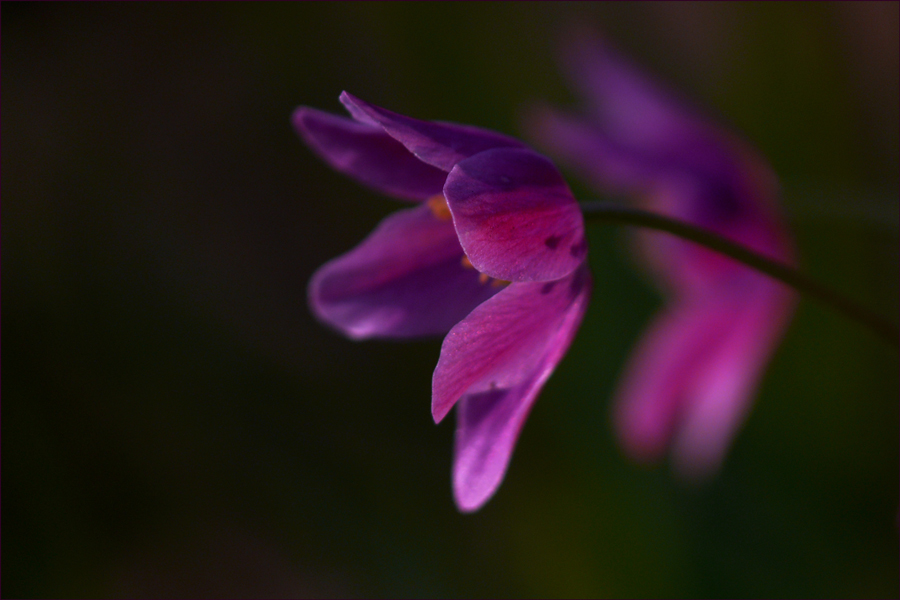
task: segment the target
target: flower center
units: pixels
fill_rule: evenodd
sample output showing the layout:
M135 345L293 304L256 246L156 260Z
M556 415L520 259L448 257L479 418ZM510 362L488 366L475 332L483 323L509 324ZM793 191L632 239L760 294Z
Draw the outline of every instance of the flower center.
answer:
M426 200L426 204L433 214L438 220L445 221L451 220L452 216L446 200L443 194L436 194Z
M479 271L479 283L486 284L489 282L492 287L503 287L509 284L509 281L501 280L492 278L485 273ZM463 255L461 262L462 266L467 269L475 270L475 268L467 256Z
M451 213L445 197L441 194L437 194L427 199L425 203L437 220L448 221L452 219ZM483 285L490 283L491 287L502 287L507 285L511 282L492 278L485 273L479 272L478 277L479 283ZM467 255L463 254L461 264L465 269L476 270Z

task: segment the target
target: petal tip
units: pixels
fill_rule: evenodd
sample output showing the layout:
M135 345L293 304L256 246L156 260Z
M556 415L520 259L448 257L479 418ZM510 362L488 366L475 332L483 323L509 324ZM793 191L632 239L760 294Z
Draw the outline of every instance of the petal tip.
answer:
M339 97L339 101L345 106L349 104L355 106L359 104L360 100L345 90L340 93Z
M299 106L293 110L290 117L290 121L293 127L300 135L306 137L309 133L307 124L307 120L310 114L316 110L306 106Z
M338 99L355 120L367 124L372 125L383 126L379 121L377 108L370 104L354 96L346 91L342 91Z
M433 419L435 424L439 424L446 416L449 412L449 408L445 408L445 407L433 401L431 410Z
M446 391L441 383L438 379L440 372L440 360L437 368L436 368L432 386L432 404L431 411L434 422L438 424L444 419L456 403L456 400L449 400Z
M478 477L473 477L473 474L465 469L458 463L454 466L453 485L453 492L454 502L458 510L462 513L468 514L476 512L482 508L496 493L505 474L505 468L500 474L499 478L486 479Z
M482 494L473 494L466 490L460 490L454 489L454 501L459 512L466 514L470 514L478 511L486 504L493 492L485 496Z

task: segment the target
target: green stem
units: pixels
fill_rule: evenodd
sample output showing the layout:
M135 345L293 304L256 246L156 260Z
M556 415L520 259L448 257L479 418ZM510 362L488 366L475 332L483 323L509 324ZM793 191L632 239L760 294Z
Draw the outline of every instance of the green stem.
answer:
M714 233L686 223L656 214L610 203L597 201L579 203L586 217L596 221L605 221L660 230L699 244L730 257L748 266L768 275L797 290L835 308L846 316L864 325L895 347L900 345L900 333L897 326L866 308L827 288L787 265L774 261Z

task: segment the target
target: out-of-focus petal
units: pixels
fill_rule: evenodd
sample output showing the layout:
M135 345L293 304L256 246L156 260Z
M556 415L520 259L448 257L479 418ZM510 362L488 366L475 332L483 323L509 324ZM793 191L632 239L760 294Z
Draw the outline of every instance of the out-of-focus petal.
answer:
M583 121L548 108L538 108L529 114L526 125L542 145L573 166L601 190L654 198L654 204L645 208L713 228L718 222L742 217L741 210L759 211L775 192L775 179L765 164L738 139L688 108L687 104L651 80L596 36L580 32L570 36L565 61L572 84L580 89L590 101L591 121ZM678 190L685 192L680 194L660 194L660 190ZM690 197L690 202L661 202L667 199L682 200ZM769 188L762 192L747 188Z
M712 149L702 147L711 128L708 122L687 108L687 104L646 76L628 60L597 36L584 30L570 35L564 51L563 64L569 81L589 100L589 114L609 135L630 146L660 153L679 152L683 160L691 160L691 151L700 150L704 153Z
M748 284L752 291L741 295L732 327L723 338L693 385L693 401L684 412L681 425L672 442L672 459L674 468L687 478L701 478L718 469L736 432L742 424L752 404L752 400L767 363L782 337L796 301L796 294L779 283L753 272L753 282Z
M727 332L735 313L730 305L719 303L715 297L702 297L696 300L668 306L647 329L631 355L620 381L614 404L614 421L623 449L634 459L651 462L659 459L668 446L686 402L690 401L690 390L697 375L706 365L710 348L716 348Z
M453 479L456 502L462 511L475 511L494 493L504 476L521 428L541 388L569 347L586 309L590 295L591 281L585 264L567 277L553 282L514 283L476 309L450 331L443 343L433 380L432 412L436 422L440 421L456 403L460 402L456 435Z
M451 222L436 217L427 205L395 212L388 217L356 248L322 266L314 275L309 285L310 305L319 318L355 340L376 337L413 337L445 333L477 306L498 292L501 288L480 278L479 273L464 263L464 256Z
M743 278L752 270L731 258L688 241L657 232L641 231L636 236L637 249L647 265L664 285L665 290L678 298L709 293L730 285L732 281ZM696 223L706 228L771 259L785 263L793 263L793 252L787 235L780 223L761 210L749 207L740 213L740 217L718 221L713 225ZM676 218L695 223L700 219L676 215ZM683 204L688 210L696 202L684 198ZM671 211L660 210L656 211L671 216Z
M380 126L363 123L307 107L300 107L292 114L292 122L296 130L312 149L336 170L390 196L411 200L423 200L441 192L447 173L417 159L401 144L386 133Z
M788 323L794 302L792 293L736 261L685 240L650 230L637 233L636 248L667 294L668 305L646 333L631 357L620 386L615 405L617 430L627 454L650 462L672 447L675 467L686 475L704 475L717 467L744 415L767 360ZM793 257L790 241L777 206L777 180L765 161L738 139L694 111L685 102L646 76L594 34L579 30L568 37L564 64L571 83L587 97L589 118L580 119L542 107L529 113L526 125L539 141L605 193L628 194L642 208L708 229L772 259L788 263Z
M470 126L449 123L424 121L398 114L365 102L344 91L339 98L355 119L369 123L377 123L392 137L402 144L420 160L446 172L450 171L456 163L479 152L500 147L524 147L522 143L515 139L492 131Z
M641 199L646 209L722 232L735 221L772 211L770 198L777 192L774 176L750 151L722 133L716 138L710 137L702 144L684 139L670 140L672 147L663 152L642 146L636 146L615 137L599 125L576 118L547 107L539 107L530 111L525 125L541 146L564 163L570 165L597 188L605 192L633 195Z
M527 149L502 148L481 152L457 164L448 175L444 192L462 246L475 268L493 277L509 281L544 281L558 279L574 271L583 260L587 251L581 210L558 171L549 160Z
M661 165L650 155L617 142L596 125L546 106L538 106L528 112L525 127L540 146L564 163L572 166L584 177L598 188L614 192L625 192L637 190L649 192L654 182L651 178L659 173Z
M718 467L734 433L746 415L758 381L775 345L780 339L794 302L794 293L758 274L745 270L740 280L713 292L669 305L650 327L634 351L622 378L615 402L615 423L623 448L634 459L654 462L671 444L676 467L683 475L695 477L706 475Z

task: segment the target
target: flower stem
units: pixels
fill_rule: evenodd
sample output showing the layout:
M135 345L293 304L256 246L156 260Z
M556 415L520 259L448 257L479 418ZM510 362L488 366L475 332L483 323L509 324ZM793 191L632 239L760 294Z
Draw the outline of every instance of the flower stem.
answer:
M712 249L774 278L804 294L811 296L843 313L847 317L864 325L896 348L900 343L900 332L897 325L809 278L790 266L774 261L714 233L686 223L656 214L611 203L594 201L579 203L586 217L592 220L618 223L663 231Z

